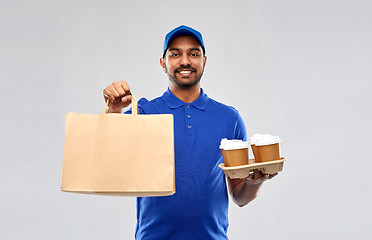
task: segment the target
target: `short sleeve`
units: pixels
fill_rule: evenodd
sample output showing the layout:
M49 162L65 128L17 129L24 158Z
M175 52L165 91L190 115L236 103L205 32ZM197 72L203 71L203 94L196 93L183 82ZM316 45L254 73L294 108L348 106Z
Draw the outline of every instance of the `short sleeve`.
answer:
M234 129L234 139L240 139L244 141L247 141L247 134L245 125L243 120L238 111L237 113L237 118Z

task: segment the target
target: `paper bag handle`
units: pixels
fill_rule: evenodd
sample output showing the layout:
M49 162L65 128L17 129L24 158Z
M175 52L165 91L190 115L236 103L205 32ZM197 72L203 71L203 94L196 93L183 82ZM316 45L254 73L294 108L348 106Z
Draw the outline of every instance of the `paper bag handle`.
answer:
M131 93L132 97L132 114L134 115L138 115L138 103L136 97L132 94ZM105 114L107 108L110 100L108 99L107 99L104 107L101 113L101 114Z

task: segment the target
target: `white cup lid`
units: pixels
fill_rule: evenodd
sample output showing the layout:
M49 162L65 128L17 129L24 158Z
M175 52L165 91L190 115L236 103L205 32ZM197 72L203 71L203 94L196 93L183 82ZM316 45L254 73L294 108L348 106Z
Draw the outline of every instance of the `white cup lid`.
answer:
M247 141L243 141L238 139L227 140L229 139L224 138L223 140L222 138L219 148L225 150L235 150L239 149L248 148L249 144Z
M250 144L253 145L258 146L269 145L274 144L282 142L281 141L278 136L273 136L270 134L254 134L251 138Z
M272 144L280 143L281 141L278 136L270 136L272 137L268 137L257 140L255 144L257 146L271 145Z

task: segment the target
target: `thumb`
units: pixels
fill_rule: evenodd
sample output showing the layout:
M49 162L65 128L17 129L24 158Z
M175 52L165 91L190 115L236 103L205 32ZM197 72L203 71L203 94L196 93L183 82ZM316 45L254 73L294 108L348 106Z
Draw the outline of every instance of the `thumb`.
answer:
M127 95L123 97L122 97L121 101L124 103L131 103L132 101L132 95Z

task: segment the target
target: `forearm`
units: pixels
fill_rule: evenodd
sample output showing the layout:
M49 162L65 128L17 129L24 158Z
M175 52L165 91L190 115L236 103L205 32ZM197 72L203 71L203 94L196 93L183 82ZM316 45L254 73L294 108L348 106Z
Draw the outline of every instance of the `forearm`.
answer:
M242 207L249 203L251 201L256 198L257 194L262 183L253 184L243 180L234 186L231 190L230 194L233 200L238 206Z

